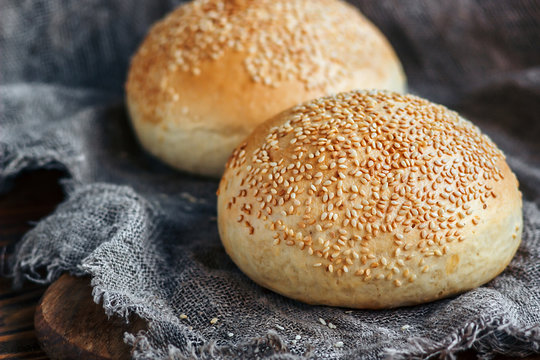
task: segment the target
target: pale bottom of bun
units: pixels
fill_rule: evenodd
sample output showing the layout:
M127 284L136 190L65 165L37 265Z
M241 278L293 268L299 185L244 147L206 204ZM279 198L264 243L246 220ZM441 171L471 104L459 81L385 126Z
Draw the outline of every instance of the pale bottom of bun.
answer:
M510 262L520 244L522 231L522 221L521 204L519 197L498 202L499 207L492 207L477 226L470 228L465 241L453 243L445 255L425 258L422 266L410 267L417 277L412 283L402 278L398 287L394 281L389 281L372 279L365 282L363 277L354 275L355 268L339 277L314 266L320 260L313 256L308 256L293 246L273 245L273 232L268 225L262 222L252 223L256 237L248 236L246 227L232 219L227 219L227 211L224 203L218 203L220 235L226 251L241 270L257 283L285 296L311 304L366 309L377 309L413 305L432 301L467 291L486 283L501 273ZM392 238L380 237L381 247L386 242L391 242Z
M243 131L225 131L209 128L203 123L198 126L191 126L188 130L182 124L182 119L178 119L174 122L168 122L154 123L141 120L132 109L131 114L132 123L137 136L143 147L150 153L174 168L192 173L218 178L222 175L226 161L234 149L247 134Z

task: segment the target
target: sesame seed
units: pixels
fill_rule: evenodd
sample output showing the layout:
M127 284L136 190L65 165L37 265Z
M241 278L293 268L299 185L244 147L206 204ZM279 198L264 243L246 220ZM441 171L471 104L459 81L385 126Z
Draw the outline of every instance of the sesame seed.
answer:
M386 279L399 287L403 281L413 282L416 277L404 264L412 258L422 272L430 271L429 266L419 262L424 257L445 255L454 241L466 241L465 235L453 232L465 227L465 217L471 215L476 202L489 206L495 190L486 188L482 175L487 173L490 183L497 181L497 159L502 157L500 151L473 126L454 113L417 97L376 91L370 92L359 91L327 97L293 108L286 123L273 127L263 142L248 151L244 148L235 150L227 169L249 169L242 182L240 194L230 201L230 210L243 223L256 214L246 199L250 196L256 198L263 213L283 221L269 226L278 236L273 239L275 246L298 245L291 249L307 249L306 254L318 257L312 268L323 267L327 276L339 276L351 272L367 281ZM377 252L377 242L381 233L392 236L390 256ZM407 111L388 105L394 101L405 104ZM283 224L296 224L292 233ZM480 222L480 217L471 217L475 226ZM283 159L283 153L290 153L291 157ZM343 171L340 166L349 167Z

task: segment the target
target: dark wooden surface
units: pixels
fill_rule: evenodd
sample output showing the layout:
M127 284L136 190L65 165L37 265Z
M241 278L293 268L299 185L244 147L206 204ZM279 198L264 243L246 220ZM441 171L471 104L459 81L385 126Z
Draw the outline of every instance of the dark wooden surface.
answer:
M116 359L129 357L129 350L121 341L123 330L135 331L143 327L144 323L140 320L132 319L128 329L120 319L107 319L100 305L93 303L88 279L75 278L65 275L50 287L46 295L42 298L47 287L28 283L22 289L15 291L11 289L11 280L0 277L0 359L48 359L46 353L42 351L36 335L38 335L44 346L54 358ZM58 181L62 174L56 171L41 171L19 176L14 187L8 194L0 196L0 247L15 243L32 227L32 223L51 213L64 196ZM472 359L476 358L474 353L470 351L459 356L460 359ZM63 307L50 306L56 303L53 299L59 299L58 303L69 304ZM526 359L533 360L540 360L538 355ZM34 316L39 333L37 334L34 325ZM10 245L7 255L14 249ZM75 324L71 319L80 319ZM41 298L44 301L38 307ZM507 358L497 357L502 360Z
M40 171L29 174L25 174L16 179L14 187L6 194L0 197L0 247L8 246L7 257L13 249L13 244L19 240L25 232L32 228L32 222L37 221L53 211L56 206L63 198L62 188L58 184L58 180L62 174L55 171ZM13 291L10 280L0 276L0 359L47 359L46 355L41 349L35 336L34 323L34 309L47 287L28 283L21 290Z
M78 278L64 274L47 289L36 309L35 316L35 325L37 338L42 348L55 359L90 359L94 360L117 359L130 359L130 347L123 342L123 334L127 331L134 334L145 327L145 322L138 317L132 316L128 324L122 319L114 317L109 318L105 315L102 306L95 304L92 299L92 289L88 278Z

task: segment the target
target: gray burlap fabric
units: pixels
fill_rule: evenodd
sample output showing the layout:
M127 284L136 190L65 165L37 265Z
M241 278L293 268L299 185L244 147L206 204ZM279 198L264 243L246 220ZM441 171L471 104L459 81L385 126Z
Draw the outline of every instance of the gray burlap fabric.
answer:
M65 170L68 199L24 237L18 247L11 268L17 285L25 279L44 283L54 281L62 271L91 275L95 300L102 303L106 313L124 316L134 312L148 321L148 331L124 336L132 346L134 358L246 358L267 357L276 359L315 358L382 358L453 357L458 350L474 348L487 359L497 353L518 356L540 351L540 136L540 2L523 0L487 1L476 0L438 1L355 1L358 6L384 31L399 53L409 77L411 91L459 110L484 129L507 154L510 165L518 175L524 195L524 240L513 262L504 273L485 286L453 298L421 306L385 311L350 311L346 309L309 306L281 297L252 283L230 261L220 245L215 222L216 181L188 176L171 170L143 152L137 144L127 120L122 95L128 60L151 23L175 6L175 1L89 0L1 0L0 5L0 189L5 192L20 172L40 168L57 168Z

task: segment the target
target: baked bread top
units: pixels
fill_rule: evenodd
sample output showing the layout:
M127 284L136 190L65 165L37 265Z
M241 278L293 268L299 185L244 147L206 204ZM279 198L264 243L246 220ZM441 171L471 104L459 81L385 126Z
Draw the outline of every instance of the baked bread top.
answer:
M176 168L205 175L221 176L226 160L234 148L260 123L290 106L327 94L359 88L380 88L405 91L405 79L400 62L386 39L356 8L340 0L265 0L249 1L198 0L183 4L153 27L132 60L126 87L128 108L137 134L143 146L152 153Z

